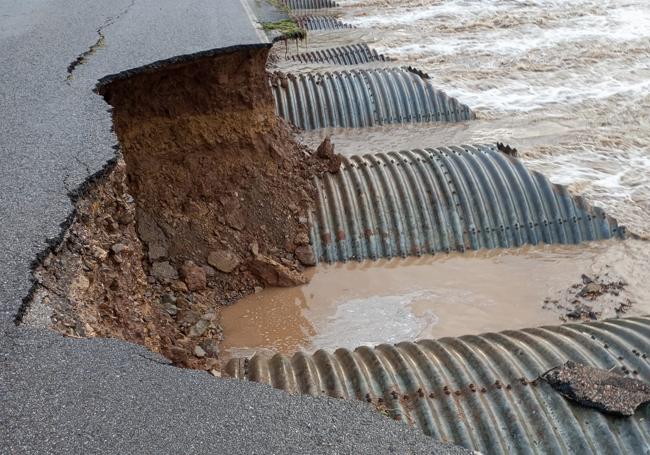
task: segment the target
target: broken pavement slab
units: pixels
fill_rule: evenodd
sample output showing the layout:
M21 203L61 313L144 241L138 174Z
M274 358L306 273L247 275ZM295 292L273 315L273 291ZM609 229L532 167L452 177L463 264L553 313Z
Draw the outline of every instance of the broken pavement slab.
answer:
M626 416L633 416L638 407L650 402L650 384L634 378L627 377L615 370L605 370L582 365L568 360L563 366L556 367L541 376L557 391L568 399L581 405L594 408L604 412Z

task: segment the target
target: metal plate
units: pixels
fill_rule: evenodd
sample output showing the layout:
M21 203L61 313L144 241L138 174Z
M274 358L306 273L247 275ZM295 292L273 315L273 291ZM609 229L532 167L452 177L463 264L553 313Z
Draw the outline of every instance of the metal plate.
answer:
M329 127L366 127L383 124L421 122L455 122L473 119L475 114L468 107L434 87L430 81L401 68L367 70L357 69L348 71L298 74L288 74L282 83L272 83L277 114L299 127L308 130Z
M366 43L358 44L312 51L290 56L289 59L304 63L326 63L338 65L356 65L373 62L381 62L385 61L385 57L373 49L370 49Z
M538 378L546 370L570 360L605 369L626 367L632 376L646 381L650 380L650 317L641 317L458 337L359 348L352 351L340 348L333 353L320 350L312 355L297 353L291 357L279 355L269 358L254 356L251 360L233 359L224 371L230 376L268 384L291 393L322 395L367 401L381 412L419 427L425 433L439 440L452 442L487 454L647 454L650 447L650 405L639 409L634 417L626 418L608 416L597 411L570 403Z
M529 171L519 160L498 151L496 145L437 148L346 157L339 174L326 174L315 182L318 193L317 207L312 214L312 244L319 260L329 262L413 256L471 249L520 247L525 244L553 243L570 244L625 236L625 229L598 207L588 205L580 196L571 196L565 186L552 184L541 174Z
M335 17L327 16L298 16L294 18L299 27L309 31L353 28L355 27L350 24L345 23Z

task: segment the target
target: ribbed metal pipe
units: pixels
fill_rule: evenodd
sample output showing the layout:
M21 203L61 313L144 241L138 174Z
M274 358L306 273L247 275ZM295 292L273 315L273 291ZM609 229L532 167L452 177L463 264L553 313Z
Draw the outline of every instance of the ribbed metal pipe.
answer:
M311 31L322 30L331 30L336 29L355 28L350 24L345 23L335 17L327 16L296 16L294 19L300 28Z
M338 4L333 0L281 0L286 6L293 10L308 9L316 9L331 8L338 7Z
M372 48L371 50L366 43L356 44L333 48L324 49L307 52L290 56L292 60L304 63L328 63L338 65L357 65L372 62L385 61L385 57Z
M473 119L474 115L469 108L443 92L434 88L430 81L400 67L389 69L357 69L348 71L298 74L287 74L285 83L272 85L277 114L297 126L308 130L329 127L366 127L383 124L419 122L455 122Z
M530 171L517 159L499 152L495 145L438 148L346 157L339 173L326 175L314 181L318 191L317 207L312 214L312 244L319 260L329 262L413 256L471 249L520 247L525 244L553 243L570 244L625 236L625 229L598 207L589 206L581 197L570 195L566 187L550 183L543 175Z
M290 357L276 355L269 359L257 355L250 359L235 359L226 364L225 373L230 376L271 385L292 393L329 396L367 401L383 412L417 426L428 435L489 454L648 454L650 446L650 406L646 406L629 418L612 417L591 409L571 404L537 377L544 372L569 360L607 369L626 367L632 376L646 381L650 380L650 318L643 317L502 332L479 335L358 348L354 350L339 349L332 353L321 350L312 355L297 353Z

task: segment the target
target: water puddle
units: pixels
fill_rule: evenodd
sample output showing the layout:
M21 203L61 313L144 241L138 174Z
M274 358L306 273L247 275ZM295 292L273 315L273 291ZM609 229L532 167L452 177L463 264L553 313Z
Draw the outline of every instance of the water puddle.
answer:
M437 338L561 323L560 312L546 302L565 299L584 273L591 276L606 273L628 283L618 298L635 302L625 315L650 313L650 301L644 298L650 291L650 279L644 260L650 250L647 242L635 241L625 242L613 241L579 246L549 246L432 256L399 260L323 265L312 270L313 276L311 283L302 287L287 289L269 289L243 299L234 305L223 309L221 324L224 330L223 350L230 356L248 356L256 352L273 351L289 354L297 350L313 351L318 349L353 348L360 345L372 345L424 338ZM614 311L603 316L616 317Z

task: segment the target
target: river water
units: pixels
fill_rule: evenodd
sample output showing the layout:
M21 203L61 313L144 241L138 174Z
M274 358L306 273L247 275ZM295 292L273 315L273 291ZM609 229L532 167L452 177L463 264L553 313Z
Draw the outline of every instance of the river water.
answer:
M505 142L517 148L524 163L604 209L641 237L650 237L650 2L643 0L347 0L337 11L344 21L355 25L357 29L312 33L299 51L365 42L398 64L413 65L429 74L434 85L468 105L477 113L478 120L455 125L404 125L350 131L334 130L303 133L302 140L316 146L325 134L332 134L337 152L351 154L469 143ZM626 290L633 298L632 314L649 313L650 249L648 242L634 241L572 247L546 247L446 258L435 257L425 264L371 264L318 267L311 284L299 289L263 292L224 310L225 342L229 349L265 347L285 351L363 344L470 333L559 322L558 315L543 307L544 299L575 283L582 273L603 273L612 268L628 283ZM252 313L267 310L260 326L241 324L247 307ZM267 333L255 340L239 336L246 333ZM509 289L504 289L503 276L514 277ZM315 65L300 70L322 69Z

